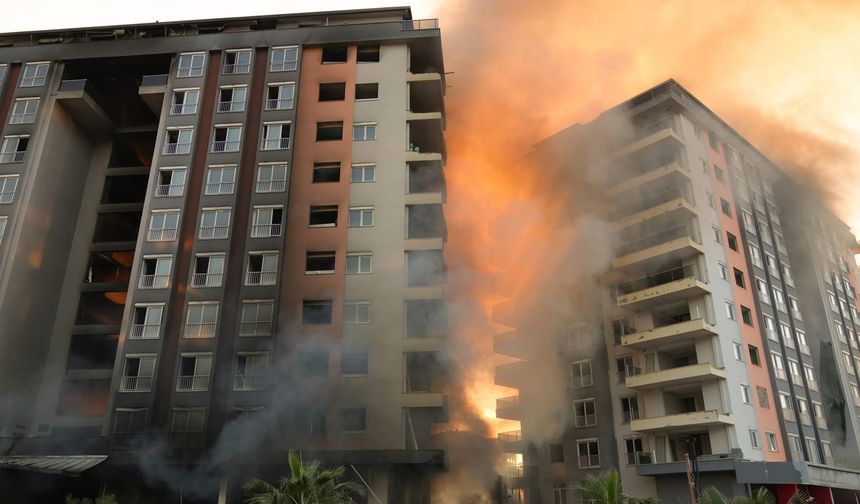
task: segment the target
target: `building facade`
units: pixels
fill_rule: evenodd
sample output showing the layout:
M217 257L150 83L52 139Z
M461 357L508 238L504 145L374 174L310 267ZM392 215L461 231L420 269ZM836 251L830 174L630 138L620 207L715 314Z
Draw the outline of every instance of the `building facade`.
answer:
M444 65L436 20L412 20L408 7L0 35L0 192L0 320L0 470L4 483L20 488L22 503L102 486L134 502L212 501L237 502L243 477L274 477L290 449L301 449L328 463L345 464L382 502L425 502L431 476L444 468L444 453L430 438L430 425L446 421L444 342L447 329L445 303Z
M538 155L589 139L588 146L599 159L606 206L598 211L606 221L613 246L611 264L602 274L601 286L590 290L601 306L595 310L603 324L571 326L557 331L581 342L555 350L569 363L570 383L563 399L572 412L564 435L545 443L525 443L505 449L521 456L525 478L511 479L508 485L523 488L517 498L536 503L577 502L578 496L570 489L588 474L618 466L626 492L636 496L658 496L664 502L690 502L690 478L701 488L713 485L728 495L745 495L758 486L769 486L783 503L799 489L821 502L857 502L860 489L858 466L858 360L855 237L815 193L775 165L680 85L670 80L600 115L594 122L569 128L534 146ZM530 411L528 390L524 387L517 398L519 410ZM523 419L519 438L529 439L529 423ZM565 157L558 164L582 170Z

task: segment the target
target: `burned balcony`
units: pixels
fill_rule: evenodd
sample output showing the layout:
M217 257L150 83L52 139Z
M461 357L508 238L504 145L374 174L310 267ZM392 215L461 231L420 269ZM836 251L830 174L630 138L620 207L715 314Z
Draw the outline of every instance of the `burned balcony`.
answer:
M614 269L622 269L635 266L641 269L684 259L695 255L704 253L698 233L695 221L666 230L651 234L651 230L635 228L621 233L622 243L614 249L615 257L612 264Z
M693 265L684 265L643 277L617 285L613 291L618 307L642 309L647 306L652 306L657 303L666 303L710 293L710 289L705 283L701 281Z
M626 384L628 388L644 390L649 390L693 384L726 379L726 373L724 369L715 367L709 363L686 363L682 360L672 363L677 365L656 371L643 373L636 376L627 377Z
M683 145L683 139L675 116L668 116L659 119L644 123L640 125L636 125L631 133L620 138L614 145L615 149L611 157L617 159L624 157L647 148L654 148L658 145L669 145L673 147Z
M717 335L717 328L706 318L697 313L694 318L690 312L688 303L682 303L683 309L673 310L669 313L652 309L653 328L641 331L635 331L621 336L621 343L625 346L641 350L652 348L664 348L668 346L688 343L693 340Z
M684 413L637 419L630 422L631 430L639 432L660 432L670 431L674 433L687 432L698 430L709 427L726 426L735 424L731 415L721 413L717 410L703 410Z
M435 161L413 161L407 163L408 169L408 194L442 193L444 202L444 195L446 191L446 184L442 161L439 160Z
M496 417L502 419L517 420L521 420L521 415L520 398L518 394L513 396L504 397L496 399Z
M72 334L67 361L67 368L77 370L113 369L118 339L117 334Z
M626 191L637 188L645 184L661 180L665 177L674 182L679 182L690 179L689 169L680 152L674 149L668 152L662 149L650 153L643 153L635 158L620 160L611 169L609 178L611 187L607 193L609 197L614 197Z
M437 352L406 352L404 355L404 393L440 393L444 391L445 379L445 369L441 362L441 355Z
M164 96L167 90L167 85L169 78L169 74L160 74L156 75L145 75L142 77L138 92L141 98L154 114L161 115L161 108Z
M97 325L114 326L118 329L121 324L126 297L126 291L109 291L107 292L82 292L79 301L75 323L77 325Z
M433 153L445 156L444 127L440 113L428 113L426 114L409 114L407 123L409 151L416 153Z
M679 184L659 181L642 186L636 191L636 195L625 193L617 201L618 210L612 213L611 218L616 228L623 229L649 221L660 221L660 225L670 226L685 222L697 214L689 185L685 183Z
M94 252L90 253L88 264L84 280L85 283L128 283L130 278L134 254L134 251L107 251L103 252Z
M422 74L419 76L413 76L408 79L409 105L409 111L415 113L438 113L444 115L444 107L442 82L440 74Z
M407 300L405 305L406 319L406 339L427 339L444 338L448 331L448 324L447 307L444 299L419 299L415 300Z
M447 282L447 268L443 252L442 250L422 250L418 251L406 251L407 280L407 286L414 287L442 285Z
M418 205L407 205L407 239L441 239L444 241L447 237L447 226L442 204L420 204Z
M98 214L96 222L96 227L93 239L93 243L136 242L142 214L138 211L132 211L130 212L102 212Z
M105 101L92 83L86 79L71 79L61 81L56 97L57 102L87 131L97 136L108 136L115 126L104 105Z
M510 363L496 366L495 369L494 384L502 386L516 388L520 386L525 366L525 361L516 361Z
M441 47L438 39L411 39L409 46L409 72L412 74L425 74L430 73L444 75L444 71ZM438 29L438 20L432 19L427 20L404 20L404 29L412 30L419 29Z

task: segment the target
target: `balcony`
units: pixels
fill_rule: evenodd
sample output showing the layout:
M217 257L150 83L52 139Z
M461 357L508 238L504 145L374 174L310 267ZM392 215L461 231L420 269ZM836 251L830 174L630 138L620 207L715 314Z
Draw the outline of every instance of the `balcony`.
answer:
M673 345L688 342L694 339L717 336L717 327L700 318L683 322L668 325L648 330L625 335L621 337L622 345L639 350L642 350L659 346Z
M623 269L635 266L646 268L651 265L679 261L698 254L703 254L704 250L692 224L680 226L643 238L628 241L617 247L614 252L616 257L612 263L613 269Z
M108 136L114 128L113 122L103 105L106 103L91 81L84 79L62 80L56 95L56 100L85 130L98 137ZM160 115L160 102L158 115Z
M277 272L253 271L248 271L246 277L246 285L275 285L277 278Z
M19 163L23 162L26 156L26 151L16 151L12 152L4 152L0 153L0 164Z
M439 24L438 19L432 18L428 19L408 20L403 20L401 29L405 31L424 30L435 29L439 29Z
M697 215L696 209L687 193L686 187L680 186L673 186L657 192L651 192L633 205L628 205L615 214L613 224L616 229L624 229L657 218L662 218L661 222L678 222L678 218L683 222L688 222L690 218ZM642 189L647 191L647 187Z
M266 99L266 111L281 110L286 110L294 108L294 99L280 99L277 98L273 99Z
M655 122L637 129L632 135L618 142L616 151L611 154L610 159L618 159L627 156L644 148L654 146L658 144L671 143L677 145L683 145L683 139L680 134L676 129L675 122L673 117L666 117Z
M709 363L696 364L671 368L653 372L644 373L637 376L628 376L626 380L626 386L633 389L650 390L705 382L717 380L726 379L726 373L724 369L715 368Z
M710 288L704 283L698 279L692 265L688 265L668 270L621 284L615 287L616 304L620 307L640 309L659 303L664 303L681 300L710 293Z
M239 336L242 337L266 337L271 336L273 327L272 321L256 321L252 322L241 322Z
M185 338L194 339L199 339L214 338L215 335L216 323L188 323L185 325L184 336Z
M281 231L282 223L275 223L273 224L254 224L252 227L251 236L252 238L269 237L276 237L281 235Z
M160 332L160 324L132 324L130 329L128 338L136 340L141 339L158 339Z
M496 414L497 418L513 420L520 420L521 416L519 396L510 396L496 399Z
M223 101L218 103L217 110L219 112L240 112L244 111L245 107L245 101Z
M226 141L228 140L220 141L213 141L212 152L215 153L222 153L239 152L240 141Z
M282 150L289 149L290 145L290 138L267 138L262 141L261 150Z
M152 274L148 275L140 275L139 288L142 289L152 289L167 288L169 281L169 275L165 274Z
M185 142L181 143L165 143L162 150L162 155L178 155L189 154L191 149L191 142Z
M150 392L153 380L153 377L149 376L123 376L121 379L119 389L120 392Z
M676 433L710 427L733 425L734 422L730 414L722 414L715 410L707 410L705 411L700 411L640 419L631 421L631 430L641 432L658 432L669 431Z
M494 344L493 351L498 354L518 358L524 358L525 344L521 339L517 337L515 332L511 331L496 335L494 338Z
M177 236L178 228L172 228L149 229L147 233L147 241L152 242L172 241L176 240Z
M192 277L192 287L219 287L222 285L223 277L223 273L194 273Z
M155 195L157 197L173 197L182 196L184 191L184 184L160 184L156 186Z
M405 408L447 408L447 398L445 394L440 392L422 392L420 393L405 393L401 394L401 406Z
M180 375L177 382L177 392L191 392L208 391L209 374L205 375Z
M234 376L233 391L255 391L262 390L265 385L266 375L253 375L237 374Z
M199 239L227 239L229 231L229 226L201 226L199 233Z
M519 361L497 366L496 365L494 383L497 385L516 388L520 383L524 366L524 361Z
M165 74L159 75L146 75L142 77L141 84L139 88L138 93L149 109L158 116L160 117L163 98L167 90L167 86L169 79L169 75Z

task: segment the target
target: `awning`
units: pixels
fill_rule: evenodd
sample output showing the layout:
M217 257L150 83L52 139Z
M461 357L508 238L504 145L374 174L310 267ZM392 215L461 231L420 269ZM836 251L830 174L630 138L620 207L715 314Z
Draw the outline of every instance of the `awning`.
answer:
M106 455L15 455L11 456L0 456L0 469L8 469L27 470L52 474L77 475L105 461L109 457Z

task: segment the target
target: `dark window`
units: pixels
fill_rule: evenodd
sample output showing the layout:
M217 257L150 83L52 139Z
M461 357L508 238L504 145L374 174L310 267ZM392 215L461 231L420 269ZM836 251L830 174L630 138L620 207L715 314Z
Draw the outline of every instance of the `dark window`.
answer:
M741 310L742 318L743 322L747 324L752 326L753 324L751 310L745 306L741 306Z
M757 393L760 407L765 408L769 408L769 400L767 390L766 388L757 385Z
M407 251L407 286L427 286L445 284L447 276L444 256L442 250L426 250L422 251Z
M115 357L117 346L118 336L114 335L92 335L79 334L72 335L67 364L68 369L113 369Z
M325 376L328 374L329 362L329 354L325 351L305 351L298 354L298 368L301 375L308 377L314 377Z
M313 273L317 274L322 273L330 273L335 271L335 251L325 251L323 252L307 252L306 257L306 273Z
M298 433L307 434L324 434L325 430L325 413L322 408L306 407L300 407L296 409L295 418L295 429Z
M736 268L733 268L735 282L739 287L744 288L745 288L745 284L744 273Z
M341 431L352 432L364 431L366 428L366 412L365 408L344 408L340 410Z
M726 215L730 217L732 216L731 206L729 202L726 200L720 197L720 201L722 212Z
M408 193L444 192L444 178L441 163L425 162L410 162L408 172Z
M106 177L102 194L102 203L110 204L129 203L140 203L144 202L146 195L148 180L148 175L125 175L121 176L110 176Z
M709 141L710 148L716 151L718 148L718 141L716 135L712 132L707 132L708 139Z
M737 240L736 236L731 233L727 232L727 239L728 245L731 250L738 251L738 247Z
M331 300L303 300L302 317L303 324L330 324L332 317L332 308L333 304Z
M322 48L322 63L345 63L347 60L348 51L346 45L341 45L337 46L330 46Z
M447 232L446 223L442 204L429 204L427 205L408 205L407 208L408 223L407 228L407 239L413 239L436 238L445 238Z
M63 383L57 407L57 414L63 416L104 416L107 412L110 379L105 380L99 379L66 379Z
M750 361L753 365L760 366L760 362L758 348L753 345L748 345L748 348L750 357Z
M406 315L406 338L442 338L447 334L448 328L448 321L446 305L444 299L420 299L418 300L407 300L405 305Z
M367 100L378 99L378 83L363 83L355 85L355 100Z
M310 209L309 226L330 227L336 226L338 215L338 205L324 205L322 206L311 206Z
M368 372L368 353L343 353L341 357L341 375L366 375Z
M337 83L321 83L319 86L319 102L332 101L341 101L345 100L345 82L339 82Z
M340 173L341 167L340 163L314 163L313 168L313 183L339 182L340 178Z
M364 62L380 62L380 46L375 45L373 46L359 46L357 49L357 60L359 63Z
M549 444L550 458L550 463L564 463L564 449L563 444L559 443Z
M714 173L717 180L721 182L724 182L724 173L723 169L715 165L714 166Z
M335 122L317 122L316 141L327 141L342 140L343 136L343 121L337 121Z

